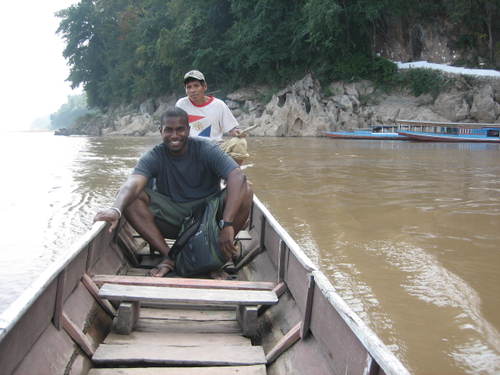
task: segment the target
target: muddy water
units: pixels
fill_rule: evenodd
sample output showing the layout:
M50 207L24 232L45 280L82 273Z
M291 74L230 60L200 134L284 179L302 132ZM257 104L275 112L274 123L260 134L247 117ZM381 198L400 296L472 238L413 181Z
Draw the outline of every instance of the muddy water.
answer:
M251 166L246 171L259 197L328 277L345 300L415 374L500 374L500 294L498 290L500 283L500 145L434 144L386 141L355 141L324 139L250 138ZM72 241L87 230L96 209L111 203L113 193L133 166L138 155L157 142L157 138L100 138L54 137L49 134L18 134L1 136L0 154L4 168L0 198L0 225L3 237L0 258L0 310L4 309L36 276L48 264L62 254ZM25 151L18 157L21 144Z

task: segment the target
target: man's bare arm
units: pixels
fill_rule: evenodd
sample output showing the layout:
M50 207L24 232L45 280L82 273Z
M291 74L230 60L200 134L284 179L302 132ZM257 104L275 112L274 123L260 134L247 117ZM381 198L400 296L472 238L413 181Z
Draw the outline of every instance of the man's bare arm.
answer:
M94 222L99 221L105 221L111 223L109 231L113 231L117 225L122 214L129 204L135 200L143 190L149 180L144 176L134 174L129 176L125 183L120 188L117 194L112 208L99 211L94 218Z
M227 193L225 205L223 213L223 220L227 222L234 222L237 216L238 210L241 206L246 192L246 178L240 168L235 168L229 175L227 179ZM233 243L235 234L235 230L233 226L227 226L222 229L220 235L219 240L222 252L226 255L229 259L235 250Z

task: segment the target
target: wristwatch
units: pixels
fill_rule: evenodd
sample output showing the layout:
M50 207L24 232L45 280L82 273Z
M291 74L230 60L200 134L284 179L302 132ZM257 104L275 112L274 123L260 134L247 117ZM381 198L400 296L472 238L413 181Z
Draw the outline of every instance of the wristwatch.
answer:
M233 222L228 221L220 220L219 225L221 229L222 229L229 226L233 226Z

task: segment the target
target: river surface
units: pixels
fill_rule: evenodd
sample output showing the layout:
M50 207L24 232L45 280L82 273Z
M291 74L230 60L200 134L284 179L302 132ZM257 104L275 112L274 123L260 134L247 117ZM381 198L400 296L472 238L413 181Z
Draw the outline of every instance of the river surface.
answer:
M413 374L499 374L500 368L500 144L447 144L386 141L358 141L317 138L249 138L250 166L246 171L258 196L332 282L338 292L410 369ZM0 153L3 175L0 187L0 225L2 236L0 259L0 311L4 310L48 265L67 251L71 243L89 229L95 210L111 203L116 190L135 164L137 157L158 142L159 138L121 138L56 137L49 133L0 133Z

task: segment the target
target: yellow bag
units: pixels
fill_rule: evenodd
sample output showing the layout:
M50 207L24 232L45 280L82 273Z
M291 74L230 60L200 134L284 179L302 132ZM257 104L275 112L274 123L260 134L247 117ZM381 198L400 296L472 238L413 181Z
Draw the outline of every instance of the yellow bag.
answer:
M241 165L244 160L248 159L250 155L248 154L247 147L247 142L245 138L240 138L234 137L225 141L220 145L221 149L234 159L237 163Z

